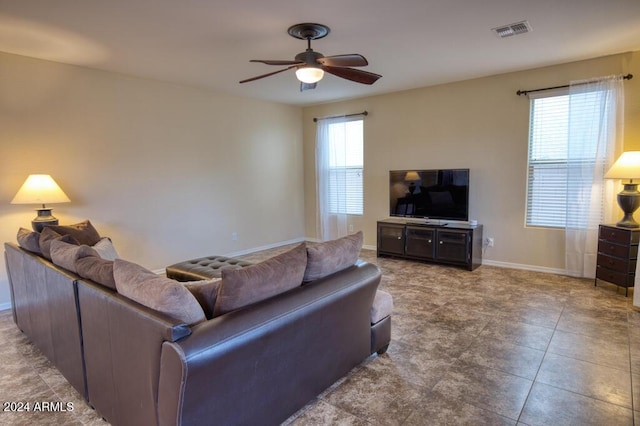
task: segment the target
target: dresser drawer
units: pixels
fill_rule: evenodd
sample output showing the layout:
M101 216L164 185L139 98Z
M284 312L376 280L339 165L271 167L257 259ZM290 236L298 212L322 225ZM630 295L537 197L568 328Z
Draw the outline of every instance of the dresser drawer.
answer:
M636 260L630 260L628 259L609 256L599 253L597 259L597 265L612 270L620 272L629 273L635 273L636 265Z
M597 266L596 273L596 278L604 280L615 284L619 286L628 287L633 287L634 283L635 275L633 274L618 272L599 266Z
M617 257L628 259L636 259L638 254L638 246L631 246L616 244L603 240L599 240L598 249L598 253L600 253L612 256Z
M638 244L640 241L640 232L631 230L617 228L605 226L600 226L599 231L599 239L606 240L612 242L616 242L622 244Z

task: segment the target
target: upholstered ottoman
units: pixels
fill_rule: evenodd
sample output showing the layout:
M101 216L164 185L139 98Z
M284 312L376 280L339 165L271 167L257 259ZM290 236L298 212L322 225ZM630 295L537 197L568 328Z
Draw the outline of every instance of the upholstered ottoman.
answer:
M182 282L204 280L221 277L222 269L237 269L252 265L252 263L232 258L221 256L209 256L180 262L166 267L166 277Z

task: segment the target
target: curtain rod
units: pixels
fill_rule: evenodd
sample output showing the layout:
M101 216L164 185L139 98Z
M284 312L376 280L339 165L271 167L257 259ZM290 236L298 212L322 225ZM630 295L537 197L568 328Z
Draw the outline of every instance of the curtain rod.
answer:
M528 90L519 90L516 92L518 96L525 95L529 93L550 90L570 87L570 85L562 85L560 86L550 87L538 89ZM629 80L633 78L633 74L628 74L621 77L625 80ZM587 84L585 83L578 83L581 84Z
M343 118L357 116L362 115L367 117L368 113L365 109L365 111L358 113L342 115L323 117L319 117L321 118L315 117L314 116L313 121L316 122L319 120L329 119L338 118Z

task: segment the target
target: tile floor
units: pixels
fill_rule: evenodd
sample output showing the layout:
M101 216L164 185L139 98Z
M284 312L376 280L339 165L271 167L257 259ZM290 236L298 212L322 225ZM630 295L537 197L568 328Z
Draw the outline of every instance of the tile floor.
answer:
M542 273L483 266L472 272L454 268L376 257L373 251L363 250L362 258L379 265L383 271L381 288L393 294L395 306L392 323L392 342L388 352L381 356L372 356L288 420L289 425L563 425L640 425L640 381L640 313L632 307L632 291L626 299L623 290L601 281L595 288L592 281ZM0 413L0 425L105 425L65 380L16 328L9 311L0 312L0 401L53 401L72 402L74 410L56 413ZM280 248L242 257L257 262L284 250Z

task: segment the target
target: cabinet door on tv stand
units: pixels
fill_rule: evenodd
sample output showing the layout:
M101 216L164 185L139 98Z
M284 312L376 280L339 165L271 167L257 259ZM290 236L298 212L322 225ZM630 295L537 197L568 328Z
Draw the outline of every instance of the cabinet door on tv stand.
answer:
M437 230L437 242L436 255L438 260L467 264L470 260L468 256L470 252L469 247L470 234L466 231L446 230Z
M406 226L406 236L405 255L415 257L426 259L434 259L434 252L435 230L431 228L418 227L412 226Z
M404 225L386 224L380 224L379 222L377 231L378 235L378 253L404 255L404 247L405 243L404 232Z

